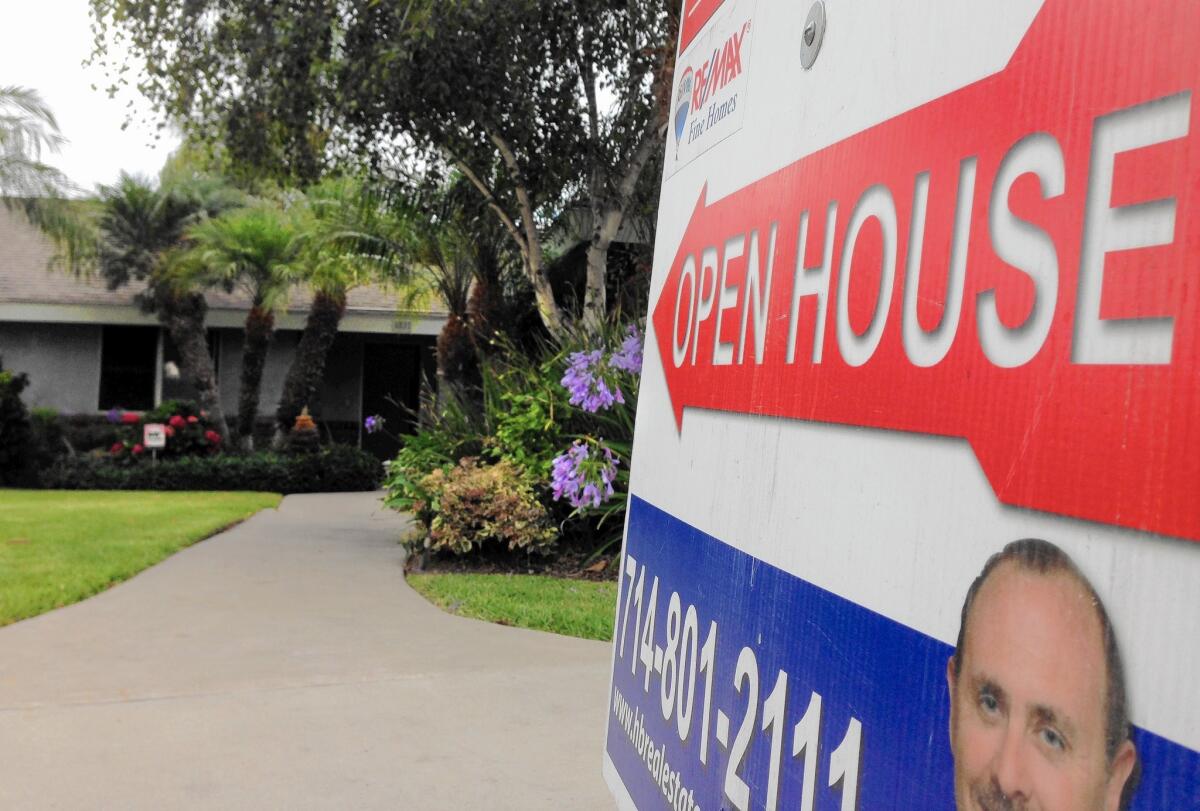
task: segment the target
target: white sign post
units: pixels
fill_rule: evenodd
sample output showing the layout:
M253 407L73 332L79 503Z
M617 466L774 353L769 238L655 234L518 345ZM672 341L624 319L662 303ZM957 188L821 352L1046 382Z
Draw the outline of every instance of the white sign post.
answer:
M790 3L761 0L686 0L677 59L615 630L603 773L620 807L644 809L1139 809L1194 808L1200 796L1200 600L1200 223L1200 47L1200 5L1189 0L1056 0Z

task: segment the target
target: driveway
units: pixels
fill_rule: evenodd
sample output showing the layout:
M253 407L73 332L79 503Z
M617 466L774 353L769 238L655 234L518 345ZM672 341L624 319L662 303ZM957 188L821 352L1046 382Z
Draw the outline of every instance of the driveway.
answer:
M268 510L87 601L0 629L0 808L225 809L611 809L614 805L600 776L609 665L609 645L455 618L433 608L404 584L398 535L404 522L369 493L288 496L277 511Z

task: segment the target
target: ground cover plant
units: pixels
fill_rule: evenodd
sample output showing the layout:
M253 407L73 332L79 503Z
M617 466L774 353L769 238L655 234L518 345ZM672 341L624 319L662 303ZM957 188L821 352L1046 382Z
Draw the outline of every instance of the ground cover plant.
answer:
M617 587L615 582L594 582L533 575L495 574L438 574L410 574L409 581L413 588L435 604L455 614L493 622L589 639L608 641L612 639Z
M82 600L130 577L175 552L281 501L278 494L265 493L60 492L56 491L0 490L0 626Z

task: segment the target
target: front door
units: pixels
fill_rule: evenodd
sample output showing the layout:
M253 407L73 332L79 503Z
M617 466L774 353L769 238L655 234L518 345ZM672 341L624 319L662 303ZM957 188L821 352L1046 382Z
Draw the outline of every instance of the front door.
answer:
M382 460L394 458L400 447L394 436L412 432L419 405L420 377L420 354L418 346L386 343L366 343L363 354L362 401L361 421L371 416L381 416L386 430L362 434L362 448Z

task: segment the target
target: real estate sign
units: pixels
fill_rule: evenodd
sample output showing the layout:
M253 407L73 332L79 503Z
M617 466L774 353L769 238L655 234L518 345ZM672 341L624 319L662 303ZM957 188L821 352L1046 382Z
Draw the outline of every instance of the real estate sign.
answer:
M620 807L648 809L1200 808L1200 294L1200 5L1190 0L1057 0L785 3L768 0L686 0L676 64L616 623L604 773Z
M148 423L143 426L143 445L148 449L163 449L166 445L166 425L155 423Z

